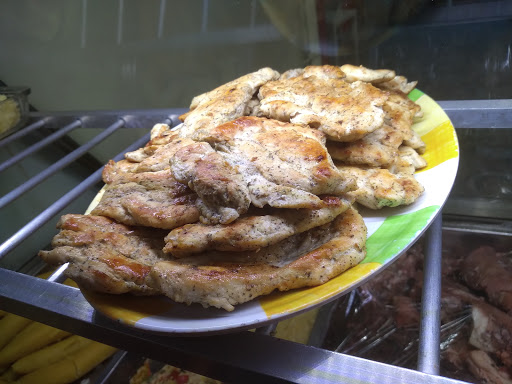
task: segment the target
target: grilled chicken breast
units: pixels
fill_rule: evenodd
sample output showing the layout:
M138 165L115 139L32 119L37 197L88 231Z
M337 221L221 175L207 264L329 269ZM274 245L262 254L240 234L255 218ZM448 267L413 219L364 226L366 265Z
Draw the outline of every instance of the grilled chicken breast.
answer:
M271 80L275 80L279 77L279 73L269 68L263 68L258 71L248 74L221 86L209 92L198 96L193 99L190 107L191 111L180 117L184 123L180 132L185 137L194 138L194 132L200 132L204 129L230 121L247 114L247 110L255 107L251 104L251 100L258 90L260 86Z
M228 225L217 225L189 224L172 230L165 238L166 244L164 250L176 257L182 257L210 250L232 251L256 250L276 243L298 233L304 232L310 229L330 222L350 207L350 201L334 197L324 197L323 200L327 206L319 209L254 209L248 216L243 217Z
M38 255L46 262L55 265L70 263L65 273L82 287L91 290L117 294L129 292L146 295L159 293L158 289L150 272L154 264L167 258L162 251L164 244L165 231L140 227L129 227L102 216L69 214L62 217L57 225L61 231L55 236L52 242L53 249L49 251L41 251Z
M383 126L361 139L351 143L344 143L329 141L327 145L328 150L333 159L341 161L347 164L358 165L365 165L373 167L387 167L393 163L398 153L398 149L403 141L403 135L396 129L388 124L384 124Z
M189 223L199 221L200 212L196 205L197 195L185 185L176 181L169 169L156 172L133 173L129 172L116 172L117 164L111 161L104 171L107 175L103 178L110 181L105 187L103 196L96 207L92 210L91 214L106 216L128 225L141 225L155 228L170 229Z
M209 161L202 174L198 168L187 166L186 156L176 156L172 163L172 169L183 180L194 180L191 189L203 177L209 179L208 193L212 194L211 198L220 208L230 193L245 195L246 191L253 205L260 208L266 205L278 208L321 208L325 204L317 195L329 195L340 196L355 187L354 180L341 178L324 144L326 139L322 133L305 126L280 122L273 120L251 116L241 118L201 132L196 139L208 143L228 164L224 166L221 160ZM236 170L243 179L243 183L237 188L230 188L231 183L239 183L239 179L232 176L232 170ZM192 157L191 164L197 159L199 146L195 145L195 149L188 152ZM209 156L210 149L203 146L203 156ZM211 184L220 183L223 185L215 186ZM211 172L216 174L213 178Z
M232 166L206 142L198 142L185 147L178 151L170 160L173 176L179 181L189 186L198 194L199 198L196 203L201 212L201 221L211 224L227 224L237 219L239 215L247 212L251 202L248 188L243 176L236 168Z
M339 160L347 164L358 165L363 165L388 168L395 162L399 152L399 148L404 142L412 145L420 151L424 151L424 144L420 137L412 130L414 116L420 111L420 107L403 95L391 94L383 107L385 114L385 122L383 126L365 136L361 139L350 143L343 143L331 141L327 143L328 150L333 159Z
M361 66L355 66L350 64L346 64L339 67L346 75L345 80L349 82L362 81L371 83L384 90L401 93L406 95L412 91L417 85L417 81L410 82L403 76L397 76L394 71L386 69L376 69L378 70L371 69Z
M357 181L358 188L354 191L350 193L358 203L372 209L380 209L384 207L393 207L411 204L423 193L424 189L418 181L410 174L393 174L387 169L340 165L338 168L342 174L348 177L354 177Z
M290 237L278 243L257 251L233 252L207 252L191 257L159 262L154 266L152 274L162 292L175 301L189 304L198 302L205 307L212 306L232 311L235 305L249 301L262 295L268 294L275 290L284 291L296 288L319 285L338 275L361 261L365 255L366 228L363 219L352 207L351 208L330 223Z
M383 124L384 114L382 107L387 98L387 94L368 83L359 81L351 83L344 80L345 75L338 67L330 66L312 66L305 68L301 75L293 77L288 77L275 81L271 81L262 86L259 91L260 104L259 112L262 116L283 121L301 124L306 124L325 133L330 140L346 142L356 140L377 129Z
M339 68L345 73L346 77L346 81L350 82L361 81L368 82L374 84L378 84L382 83L387 82L395 78L396 74L393 70L383 69L376 69L378 70L371 69L361 66L356 66L349 64L345 64Z

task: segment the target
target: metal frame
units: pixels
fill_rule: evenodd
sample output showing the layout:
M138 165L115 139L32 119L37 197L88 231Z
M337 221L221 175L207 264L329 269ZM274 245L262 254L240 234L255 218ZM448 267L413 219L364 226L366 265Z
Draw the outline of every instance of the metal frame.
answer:
M439 315L441 255L441 215L437 216L427 233L429 245L425 253L425 273L418 372L273 338L271 328L250 332L203 337L183 338L145 332L123 326L96 313L79 290L59 283L63 279L62 268L45 280L0 268L0 309L7 311L130 351L135 351L153 359L180 366L220 380L252 383L261 382L333 383L347 382L370 383L455 383L459 381L436 376L439 371ZM4 169L48 144L76 127L106 128L100 135L68 155L48 172L54 173L100 142L115 130L148 127L161 121L176 126L181 109L168 110L114 111L55 113L33 113L28 127L0 141L1 147L41 127L52 128L58 130L40 143L0 168ZM512 100L475 101L439 102L457 127L512 128ZM12 250L75 199L100 180L102 169L98 169L86 179L28 223L0 246L0 259ZM39 175L37 179L17 189L16 193L21 195L45 179ZM125 152L140 147L149 139L146 135L114 158L119 160ZM12 198L3 196L0 200L0 207L11 202Z

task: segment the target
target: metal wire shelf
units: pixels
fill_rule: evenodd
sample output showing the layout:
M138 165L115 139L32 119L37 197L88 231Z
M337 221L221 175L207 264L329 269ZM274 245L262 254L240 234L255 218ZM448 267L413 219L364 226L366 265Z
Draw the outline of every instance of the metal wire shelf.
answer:
M215 336L186 338L143 332L112 321L95 312L79 290L62 284L64 267L57 270L47 281L16 271L0 268L0 309L8 311L95 340L129 351L134 351L147 357L230 382L267 382L328 383L339 382L388 383L402 382L415 383L453 383L457 381L438 376L439 370L439 312L441 265L441 244L442 222L439 214L427 232L428 244L425 254L425 274L418 372L270 337L273 328ZM102 128L100 134L68 154L45 170L0 198L0 210L89 151L119 129L149 128L157 123L166 123L174 127L178 122L178 116L185 110L171 109L167 110L144 110L56 113L33 113L27 127L0 141L0 147L6 146L44 127L54 131L44 139L12 157L0 165L0 172L7 169L77 128ZM441 102L456 127L510 127L512 119L512 100L501 101ZM0 245L0 260L83 193L100 181L102 168L99 168L14 233ZM125 152L141 147L149 140L149 133L112 158L119 161Z

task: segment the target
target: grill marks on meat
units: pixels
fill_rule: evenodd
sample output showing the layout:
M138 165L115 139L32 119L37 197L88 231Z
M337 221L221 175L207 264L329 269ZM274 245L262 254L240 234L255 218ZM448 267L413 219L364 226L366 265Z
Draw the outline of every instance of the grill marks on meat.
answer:
M269 68L263 68L256 72L251 73L221 86L211 91L198 96L193 99L190 107L191 111L179 118L184 121L184 125L181 130L182 134L187 137L192 137L195 132L199 133L210 128L235 119L245 115L247 111L253 108L254 104L251 100L260 87L262 85L271 80L275 80L279 77L279 73Z
M366 229L362 217L351 208L330 223L291 237L275 245L262 249L258 252L209 252L203 255L157 263L153 270L153 276L159 285L159 289L167 296L176 301L187 303L199 303L206 307L212 306L232 311L235 305L249 301L256 297L270 293L275 290L284 291L297 288L322 284L360 262L365 254ZM283 266L283 258L287 262Z
M103 178L109 181L105 188L104 193L99 203L92 211L92 215L103 215L114 219L121 223L132 225L139 225L156 228L171 229L189 223L196 222L199 218L199 211L196 206L196 195L185 185L175 180L169 169L156 172L133 173L127 172L118 172L117 164L111 162L105 169L107 176Z
M295 234L304 232L312 228L328 223L349 208L351 202L335 197L326 197L322 200L326 203L327 207L315 210L305 209L279 209L253 210L254 215L243 217L228 225L217 225L191 224L175 229L165 238L166 244L164 251L169 253L176 257L182 257L210 250L226 251L255 250L277 243Z
M71 263L65 273L83 288L109 293L164 294L177 302L199 303L206 307L213 306L231 311L236 305L276 290L284 291L296 288L321 284L360 262L365 256L366 229L363 219L352 207L330 222L296 235L290 236L279 242L256 251L223 252L209 251L188 258L176 259L167 256L162 252L164 235L161 230L139 227L128 227L105 217L89 215L64 215L59 223L60 232L52 241L53 251L40 251L40 258L51 264Z
M180 148L192 144L192 140L181 138L166 125L159 124L152 129L150 142L143 148L125 155L126 159L118 162L110 161L103 170L103 179L106 184L103 195L97 206L92 211L92 215L103 215L128 225L139 225L157 228L170 229L189 223L197 222L200 214L196 204L197 195L184 184L177 181L171 173L169 160Z
M259 113L264 116L278 120L300 124L306 124L325 133L330 140L344 142L357 140L372 132L381 126L384 120L384 113L382 106L388 97L386 93L374 87L370 84L360 81L350 83L344 80L345 75L338 67L330 66L312 66L305 68L303 72L297 76L269 82L262 86L259 91L260 104Z
M66 263L70 263L65 273L82 287L97 291L117 294L129 292L146 295L159 293L150 272L155 262L160 261L166 257L162 251L165 232L151 228L135 227L129 227L102 216L69 214L62 217L57 225L61 231L53 238L51 251L40 251L39 256L48 263L55 265Z

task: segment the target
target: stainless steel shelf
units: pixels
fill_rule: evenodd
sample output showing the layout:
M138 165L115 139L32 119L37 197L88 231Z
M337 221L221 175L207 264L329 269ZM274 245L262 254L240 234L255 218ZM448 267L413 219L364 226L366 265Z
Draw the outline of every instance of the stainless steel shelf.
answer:
M0 268L0 309L51 325L129 351L134 351L156 360L175 365L228 382L255 382L337 383L348 382L371 383L456 383L457 381L437 376L439 367L439 325L441 220L440 214L428 231L429 243L425 256L425 276L418 372L274 338L268 335L272 329L214 336L185 338L139 331L108 319L93 310L79 290L61 284L62 269L46 281L22 273ZM34 113L25 129L0 141L0 147L11 143L43 127L55 130L42 144L27 150L23 157L39 150L77 126L84 128L103 128L102 133L74 151L47 173L56 172L105 139L112 130L148 127L162 121L174 126L178 123L177 116L185 110L173 110L85 111L62 113ZM492 108L486 101L466 102L471 107L461 119L460 111L464 109L464 102L440 102L456 126L500 127L511 126L512 101L506 99L501 104L494 102ZM10 252L79 196L101 179L101 167L39 214L0 245L0 259ZM14 188L17 198L29 189L37 187L44 177L38 176L25 186ZM145 136L113 158L117 161L126 152L142 146L149 138ZM14 200L5 196L0 199L6 205Z

